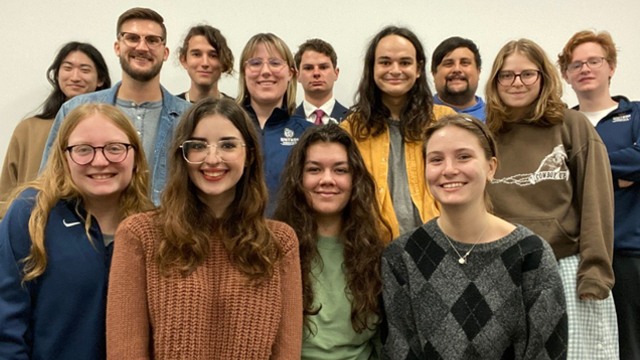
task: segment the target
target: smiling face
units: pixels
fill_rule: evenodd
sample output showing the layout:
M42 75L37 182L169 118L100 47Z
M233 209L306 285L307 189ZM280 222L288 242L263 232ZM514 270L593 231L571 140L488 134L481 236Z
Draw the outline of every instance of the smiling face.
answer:
M262 59L263 65L257 69L250 68L246 63L242 64L245 72L245 81L247 89L249 93L252 107L272 108L281 107L288 83L292 79L293 71L287 63L285 58L280 55L273 46L269 48L263 43L259 43L256 47L251 59ZM279 68L273 68L268 64L270 59L279 59L286 64Z
M521 77L516 77L510 86L505 86L499 83L497 85L498 95L505 104L512 112L517 113L525 111L529 106L535 102L539 95L541 90L541 83L542 75L540 75L534 83L530 85L524 85L522 81ZM504 63L497 76L500 76L500 73L509 71L519 75L526 70L531 70L540 71L539 67L534 64L529 58L517 52L505 57Z
M190 38L188 42L188 48L185 57L180 59L182 66L186 69L193 84L203 87L211 87L216 85L220 78L221 74L221 65L219 60L217 51L208 41L205 36L197 35Z
M306 192L307 198L317 217L329 218L338 221L341 217L342 212L350 200L352 185L352 178L348 162L348 156L345 147L338 143L326 143L320 142L309 146L306 155L306 159L303 171L303 187Z
M572 53L571 63L576 62L585 62L593 58L598 59L605 58L601 67L595 68L590 68L587 64L583 64L581 68L578 72L564 72L563 77L572 87L578 96L584 96L590 93L599 93L608 92L609 86L609 79L615 74L615 66L611 64L606 60L607 56L601 45L594 42L587 42L577 46Z
M150 48L145 40L141 39L135 47L128 46L125 42L122 36L119 35L117 40L114 45L115 54L120 58L120 63L124 74L137 81L146 82L158 77L164 61L168 58L169 50L164 43L155 48ZM122 23L121 32L136 34L142 37L150 35L161 36L163 34L161 26L156 22L149 20L133 19Z
M496 157L488 161L477 137L469 131L454 125L449 125L434 132L426 144L426 162L425 179L434 198L441 203L443 207L465 205L477 205L485 209L484 196L486 184L494 175L497 164Z
M304 89L305 94L314 93L327 94L332 92L335 81L338 79L339 69L334 68L330 58L326 55L312 50L306 50L301 57L299 76L298 80Z
M478 85L480 70L477 66L474 54L471 50L465 47L459 47L444 56L441 62L437 67L437 71L433 74L435 87L438 95L441 100L455 105L467 103L474 98Z
M211 148L203 163L199 164L187 164L189 177L197 189L198 196L218 216L231 204L235 196L236 185L243 175L246 161L246 149L242 147L240 155L232 162L223 162L217 154L215 148ZM213 146L221 140L239 140L244 144L244 139L239 131L230 120L219 114L205 116L198 122L189 140L202 140Z
M94 63L86 54L81 51L73 51L67 55L61 64L58 70L58 83L67 100L79 95L96 91L97 87L102 86L104 81L98 81L98 74Z
M104 156L102 150L97 150L93 161L85 165L78 165L72 160L68 151L65 152L71 178L74 183L83 194L88 202L117 200L130 183L133 174L135 155L135 149L129 149L124 161L117 163L111 163ZM127 143L131 142L125 133L113 123L110 119L99 113L93 113L80 121L71 133L66 146L86 144L96 147L105 145L109 143Z
M382 100L384 102L393 98L399 98L406 99L407 94L412 88L420 75L416 58L416 49L410 41L403 37L396 35L390 35L381 39L377 45L375 50L374 81L382 93Z

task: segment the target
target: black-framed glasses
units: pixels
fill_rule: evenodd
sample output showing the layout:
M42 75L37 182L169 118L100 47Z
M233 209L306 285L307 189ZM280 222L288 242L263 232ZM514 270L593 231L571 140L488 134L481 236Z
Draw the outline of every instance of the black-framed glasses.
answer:
M161 36L157 35L148 35L142 36L135 33L127 32L121 32L120 35L126 45L130 47L137 47L143 39L149 48L157 48L164 43L165 39Z
M205 161L210 152L211 148L215 148L215 155L223 162L236 162L242 153L242 148L246 146L240 139L223 139L214 144L209 144L205 141L199 140L188 140L182 143L180 147L182 149L183 157L188 163L195 164L201 164Z
M605 57L592 57L584 61L575 61L571 63L567 66L567 72L573 74L578 72L582 69L585 64L591 69L601 68L603 64L606 59Z
M94 146L86 144L81 144L70 146L66 148L72 160L79 165L86 165L92 162L96 155L97 150L100 150L107 161L111 163L120 163L126 159L130 148L134 148L133 144L113 142L115 143L109 143L103 146Z
M505 86L510 86L515 83L515 79L519 77L523 85L533 85L537 81L539 77L541 72L538 70L525 70L517 74L512 71L500 71L497 76L497 79L500 85Z
M250 58L245 63L248 69L254 72L259 71L264 66L265 62L272 71L280 71L286 65L286 61L282 59L278 58L272 58L265 60L261 58Z

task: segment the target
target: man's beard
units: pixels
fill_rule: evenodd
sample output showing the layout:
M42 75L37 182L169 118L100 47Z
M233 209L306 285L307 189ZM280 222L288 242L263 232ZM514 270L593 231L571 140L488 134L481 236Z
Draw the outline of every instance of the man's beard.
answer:
M462 106L470 102L474 98L475 94L475 90L470 87L467 80L467 86L460 90L455 91L451 90L445 82L444 90L441 94L439 93L438 95L441 100L449 104Z
M153 79L160 73L163 63L164 62L159 62L150 69L146 71L138 71L133 69L130 64L125 57L120 56L120 62L122 70L128 75L135 80L142 82L147 82Z

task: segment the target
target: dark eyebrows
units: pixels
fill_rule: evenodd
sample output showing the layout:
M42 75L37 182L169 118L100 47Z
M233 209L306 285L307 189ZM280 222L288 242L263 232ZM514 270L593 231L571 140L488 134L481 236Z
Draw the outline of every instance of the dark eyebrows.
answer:
M335 166L348 165L348 161L340 161L333 163L332 166ZM305 163L305 164L322 165L322 163L318 161L308 160Z

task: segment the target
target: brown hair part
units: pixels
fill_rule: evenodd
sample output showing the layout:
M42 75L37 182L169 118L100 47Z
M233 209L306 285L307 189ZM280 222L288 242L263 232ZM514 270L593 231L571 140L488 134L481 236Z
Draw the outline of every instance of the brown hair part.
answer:
M473 116L459 113L459 114L448 115L440 119L427 129L426 133L425 148L425 152L430 139L437 131L449 126L456 126L469 132L476 137L485 155L485 159L489 161L493 158L498 158L498 154L497 145L494 137L484 123ZM485 187L484 198L485 207L489 213L493 213L493 206L487 189ZM427 161L425 166L429 166Z
M566 76L566 71L569 65L572 61L572 54L576 47L584 43L592 42L600 45L605 53L605 58L610 65L617 66L617 49L610 34L606 31L597 32L590 30L584 30L574 34L569 40L558 57L558 64L563 75Z
M306 51L314 51L318 53L323 54L330 58L331 62L335 71L337 67L337 55L332 45L325 41L320 39L314 38L316 39L310 39L305 42L299 46L298 50L294 57L296 67L299 71L302 57Z
M551 62L541 47L529 39L521 39L511 41L504 45L496 56L485 91L486 99L486 123L491 131L496 133L509 131L508 123L523 120L531 124L539 126L550 126L562 123L564 116L564 111L567 107L562 100L562 84L557 69ZM498 92L498 75L501 70L507 57L516 53L524 56L537 66L540 72L541 90L537 98L530 106L523 119L517 119L511 118L510 109L501 99Z
M190 28L189 31L185 37L182 46L178 49L179 59L185 61L189 50L189 40L195 36L204 36L208 42L216 51L218 55L218 58L222 67L222 72L232 76L233 72L234 57L230 48L228 47L226 39L218 29L208 25L201 24Z
M264 215L267 202L267 190L264 180L261 154L257 132L251 120L244 110L232 100L205 98L193 105L184 113L175 133L169 153L169 176L166 187L161 197L161 205L157 213L160 219L163 235L156 254L156 260L162 272L167 275L170 270L176 269L184 275L192 273L205 260L209 253L211 237L215 236L220 238L234 265L251 280L257 280L257 284L273 275L274 264L282 257L282 250L267 225ZM188 175L188 166L182 155L181 144L190 139L198 123L204 118L217 114L229 120L241 133L247 153L244 171L235 188L235 198L220 218L216 218L206 204L201 201L197 195L197 188Z
M315 218L315 212L307 197L303 184L304 169L308 150L312 145L319 143L336 143L342 145L347 153L349 171L352 177L352 189L349 201L342 213L340 240L344 246L344 263L346 282L350 294L352 327L357 333L372 328L380 322L381 314L379 299L382 290L381 267L381 258L385 243L380 238L382 221L376 198L376 189L375 182L366 167L357 146L348 133L336 124L329 124L308 129L293 148L283 172L280 199L275 211L274 218L290 225L296 232L299 241L303 291L304 324L311 331L313 322L311 316L315 315L322 309L314 307L315 296L312 271L314 266L323 266L317 247L318 239L318 227ZM390 235L391 231L389 225L384 225Z
M163 17L152 9L147 8L135 7L137 8L132 8L124 12L118 19L117 24L117 28L116 37L119 37L124 23L130 20L149 20L157 23L161 27L162 31L162 36L166 44L167 36L166 28L165 26Z

